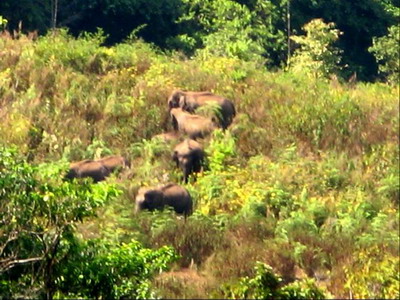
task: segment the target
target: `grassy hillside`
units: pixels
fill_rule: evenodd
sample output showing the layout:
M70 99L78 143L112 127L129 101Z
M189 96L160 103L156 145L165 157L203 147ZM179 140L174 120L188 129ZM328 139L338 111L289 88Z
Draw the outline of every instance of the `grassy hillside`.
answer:
M245 276L254 277L258 272L255 268L257 261L268 264L282 279L282 284L316 285L327 297L350 298L399 298L399 146L399 110L398 87L380 83L346 84L335 79L319 79L289 72L269 72L263 66L228 58L205 56L188 59L177 53L165 54L140 41L130 41L108 48L101 46L103 39L100 35L87 35L75 40L63 31L40 38L22 35L16 39L4 32L0 39L0 143L7 146L15 145L31 164L54 163L100 157L111 153L127 155L132 159L132 169L118 178L110 178L123 191L121 195L98 210L97 216L79 225L79 234L85 238L101 238L111 242L128 242L134 238L151 249L171 244L180 256L170 271L153 278L152 287L160 296L176 298L244 297ZM208 169L186 185L195 200L195 213L185 223L170 212L133 214L135 192L140 186L179 181L180 175L170 160L172 146L151 137L172 130L168 113L167 98L174 88L189 90L208 90L231 99L235 103L238 114L227 132L217 131L203 142L208 154Z

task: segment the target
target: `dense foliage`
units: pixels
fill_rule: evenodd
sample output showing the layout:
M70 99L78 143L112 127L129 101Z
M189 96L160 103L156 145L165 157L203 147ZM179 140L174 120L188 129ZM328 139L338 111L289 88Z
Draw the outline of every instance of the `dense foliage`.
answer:
M248 297L323 298L399 298L399 147L399 111L397 86L384 83L342 83L332 67L340 54L332 44L337 32L334 26L317 21L310 22L304 35L299 34L304 45L295 54L313 63L321 77L293 70L270 72L265 69L262 60L221 53L194 52L190 59L178 54L165 54L133 36L126 42L107 47L103 45L105 38L101 31L75 38L62 29L43 36L2 33L0 40L0 144L0 171L1 225L0 272L1 294L6 297L111 298L128 297L203 298ZM211 137L202 142L207 153L207 169L185 185L195 200L195 213L185 221L170 211L134 213L134 196L140 186L179 181L180 176L170 159L172 145L151 137L171 129L166 100L174 88L190 90L208 90L227 97L235 103L237 116L227 131L216 130ZM67 161L100 157L111 153L127 155L132 161L132 169L94 185L89 181L62 182ZM313 42L329 49L323 56L317 56L306 47ZM313 25L326 28L323 35L311 35ZM155 275L176 258L171 271Z
M153 296L148 286L148 280L154 272L165 269L168 263L175 257L172 249L166 247L156 250L144 249L139 242L133 241L126 244L118 245L102 240L94 240L83 241L76 233L76 227L78 223L96 214L96 208L104 205L119 193L117 188L110 184L100 184L60 182L60 168L53 164L34 167L26 163L14 150L1 147L0 152L0 196L1 200L0 213L1 230L0 241L0 290L1 298L24 297L22 298L43 297L50 299L54 297L74 297L117 298L124 296L146 298Z
M281 286L282 278L273 273L273 270L267 265L259 263L255 267L256 273L253 279L248 277L242 278L237 286L229 287L227 295L229 298L240 299L316 299L325 299L325 295L319 290L315 286L312 281L305 280L302 282L300 281L293 284Z
M123 41L130 36L132 32L138 36L166 50L178 50L190 55L199 50L214 55L233 55L246 59L252 59L260 54L265 60L268 66L281 66L286 63L296 46L289 40L289 36L303 34L302 28L313 19L319 18L328 23L334 22L342 34L336 44L343 53L343 67L342 74L346 79L356 72L359 79L366 80L377 79L378 64L368 49L372 44L373 39L387 35L389 27L398 24L398 13L400 6L398 0L355 0L351 1L311 0L294 1L286 0L154 0L45 0L38 1L22 0L2 0L0 4L0 16L4 16L9 22L6 27L11 31L21 28L26 32L37 30L42 34L54 27L68 28L76 37L84 31L95 32L99 27L108 35L107 44L113 44Z

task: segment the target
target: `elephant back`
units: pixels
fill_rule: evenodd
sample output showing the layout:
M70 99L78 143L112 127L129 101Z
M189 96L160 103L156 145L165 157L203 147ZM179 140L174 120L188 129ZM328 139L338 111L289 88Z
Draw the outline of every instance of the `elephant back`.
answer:
M193 209L193 204L192 199L189 193L186 189L181 186L174 184L169 184L161 188L164 196L164 204L173 207L176 213L181 214L187 216L191 214Z
M200 92L185 92L185 97L181 97L179 101L179 105L183 110L194 114L197 108L205 105L215 103L220 109L220 115L217 115L220 121L221 126L224 130L231 124L234 117L235 117L236 113L235 107L232 101L224 97L207 92L208 93Z
M87 160L84 160L76 162L71 162L67 173L64 178L65 179L70 179L79 178L80 176L79 177L80 166L90 162L93 162L93 160L85 159Z
M203 148L200 143L199 143L195 140L190 138L186 138L185 140L175 146L174 151L175 152L178 154L189 154L190 152L194 150L200 149L202 150Z
M115 171L114 170L123 168L128 167L130 166L130 162L128 160L121 156L113 155L115 156L108 156L98 160L99 164L100 163L111 172Z
M79 178L89 177L92 178L94 182L96 182L104 180L111 173L108 169L104 167L102 163L95 161L91 161L90 160L78 165L78 166L76 170L77 176Z

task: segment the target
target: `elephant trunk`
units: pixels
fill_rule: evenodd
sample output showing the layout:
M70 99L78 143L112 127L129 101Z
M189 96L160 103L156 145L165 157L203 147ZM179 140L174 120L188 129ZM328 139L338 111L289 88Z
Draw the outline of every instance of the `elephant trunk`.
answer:
M191 162L189 158L185 157L180 160L180 168L182 169L183 173L183 178L185 183L188 183L188 178L191 172Z
M139 202L136 202L135 206L134 213L137 214L141 211L141 206Z

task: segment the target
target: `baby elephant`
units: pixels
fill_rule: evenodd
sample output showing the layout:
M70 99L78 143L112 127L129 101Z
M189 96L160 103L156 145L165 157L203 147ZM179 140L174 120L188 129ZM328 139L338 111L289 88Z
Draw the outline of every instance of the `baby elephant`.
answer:
M146 209L151 211L158 210L162 210L166 206L170 206L174 208L175 212L179 214L183 214L185 218L191 214L193 210L193 204L192 199L188 191L184 188L178 185L174 184L169 184L159 187L155 187L151 188L145 187L140 188L136 197L136 213L142 210Z
M211 119L198 115L194 115L182 110L182 108L171 108L170 112L172 119L172 124L174 129L186 134L193 139L199 138L203 138L217 128L215 124Z
M85 160L77 162L70 164L70 168L64 178L67 179L79 178L88 177L92 178L94 182L98 182L104 180L110 174L110 170L106 168L103 164L97 161L89 160Z
M201 145L197 141L190 139L185 139L184 141L175 146L174 151L172 156L172 160L176 163L177 167L181 169L183 173L184 181L186 183L188 182L188 178L191 173L197 173L201 171L201 167L203 163L204 159L205 153Z

